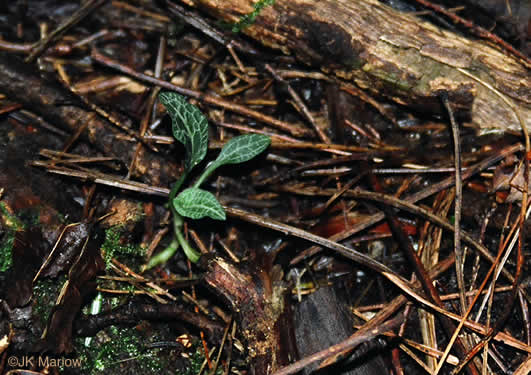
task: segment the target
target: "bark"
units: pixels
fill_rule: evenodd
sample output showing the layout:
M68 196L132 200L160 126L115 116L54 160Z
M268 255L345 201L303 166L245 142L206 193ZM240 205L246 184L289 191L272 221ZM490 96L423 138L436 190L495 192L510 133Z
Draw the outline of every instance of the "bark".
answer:
M208 339L218 344L222 341L224 327L221 323L209 319L203 315L191 312L187 308L174 304L150 304L142 303L133 300L129 303L118 307L108 312L102 313L95 315L85 315L80 319L75 322L75 331L77 336L94 336L101 330L112 325L128 325L133 326L142 320L156 320L180 321L185 322L200 329L206 333Z
M353 332L355 323L352 313L347 306L338 296L333 287L325 286L307 296L295 307L295 326L297 346L301 357L306 357L318 352L347 339ZM375 340L362 344L352 353L335 364L318 371L319 375L330 375L334 374L349 375L360 375L383 374L388 373L384 360L378 353L378 346ZM319 367L321 363L313 363L302 371L303 375L310 375Z
M286 288L280 277L276 280L271 277L277 272L268 272L267 268L261 268L254 266L256 262L246 264L240 263L235 265L221 258L217 257L208 261L208 270L204 279L205 283L229 305L236 316L242 334L246 341L251 374L262 375L271 374L296 359L296 348L293 321Z
M481 40L470 40L454 33L440 29L413 16L399 12L375 0L276 0L274 4L263 8L253 24L242 31L266 46L281 50L285 54L296 55L303 63L318 67L329 74L354 83L373 94L382 95L397 102L428 113L444 113L437 95L442 90L447 90L454 107L475 126L486 129L517 130L522 129L514 110L495 92L459 70L464 70L493 87L514 103L528 129L531 129L531 82L528 64L510 56ZM181 0L181 2L200 8L222 21L236 23L244 15L253 11L253 0Z

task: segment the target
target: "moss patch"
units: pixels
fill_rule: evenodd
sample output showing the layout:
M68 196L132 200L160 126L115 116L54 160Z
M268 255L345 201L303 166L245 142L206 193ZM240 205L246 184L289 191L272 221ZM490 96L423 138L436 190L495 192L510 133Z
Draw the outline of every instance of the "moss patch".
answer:
M25 229L23 223L13 214L9 210L5 203L0 202L0 212L2 221L4 228L4 232L0 239L0 272L5 272L12 266L12 250L15 238L15 232Z
M84 339L80 338L76 340L76 347L83 364L82 373L94 375L102 374L117 373L160 374L169 364L163 359L159 357L160 349L145 349L142 343L144 340L135 328L120 328L112 326L104 333L100 333L91 343L87 348L84 343Z
M33 294L32 298L33 302L33 314L44 328L47 323L60 291L67 279L66 275L62 275L56 279L47 278L43 279L38 279L33 286Z
M123 226L115 226L105 230L105 239L101 249L104 251L104 258L105 262L108 266L113 258L116 258L120 260L127 260L133 257L140 258L145 255L145 249L141 246L137 244L125 243L122 239L124 228Z

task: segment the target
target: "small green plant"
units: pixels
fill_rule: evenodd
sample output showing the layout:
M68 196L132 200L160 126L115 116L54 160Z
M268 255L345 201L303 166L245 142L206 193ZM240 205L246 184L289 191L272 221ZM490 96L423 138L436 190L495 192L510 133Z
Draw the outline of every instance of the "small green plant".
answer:
M175 138L184 145L186 153L184 172L172 188L169 197L169 205L172 212L175 238L165 250L152 258L145 268L150 268L165 261L171 257L180 245L190 261L195 262L199 261L200 253L193 249L185 239L181 231L184 223L183 217L194 219L199 219L207 217L217 220L226 220L224 209L213 194L199 187L217 168L226 165L243 163L253 158L264 151L270 145L270 138L264 135L256 134L249 134L236 137L227 142L216 159L208 164L193 186L181 191L181 187L193 168L201 162L206 155L208 144L208 124L206 118L197 107L187 102L184 97L173 92L163 92L159 95L159 99L166 108L172 120L172 131Z

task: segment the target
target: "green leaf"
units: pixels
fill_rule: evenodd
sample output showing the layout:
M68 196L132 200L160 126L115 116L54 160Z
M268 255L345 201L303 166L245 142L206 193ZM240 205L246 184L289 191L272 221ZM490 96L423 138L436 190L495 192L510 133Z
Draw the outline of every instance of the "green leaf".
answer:
M226 143L216 160L209 164L207 168L193 186L198 187L219 167L228 164L238 164L250 160L265 150L270 145L270 137L258 134L248 134L233 138Z
M180 215L194 219L200 219L206 217L218 220L225 220L226 218L225 211L214 195L207 191L193 187L183 191L173 200L173 204L176 210Z
M220 166L228 164L237 164L245 162L253 158L263 152L270 144L270 137L259 134L246 134L233 138L226 143L214 163Z
M185 146L186 152L186 158L185 167L188 172L190 170L203 160L206 154L208 145L208 123L206 118L197 107L187 102L185 98L177 93L168 91L159 93L159 99L166 108L172 120L172 129L174 137Z

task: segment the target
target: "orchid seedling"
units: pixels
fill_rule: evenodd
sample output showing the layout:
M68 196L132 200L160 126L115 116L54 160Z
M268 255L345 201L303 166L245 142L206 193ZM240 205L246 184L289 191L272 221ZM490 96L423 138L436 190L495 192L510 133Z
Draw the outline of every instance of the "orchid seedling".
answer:
M173 225L175 237L167 248L155 256L151 258L146 268L150 268L166 261L175 253L180 246L189 260L195 264L201 256L185 239L182 232L184 218L197 219L208 217L215 220L226 220L226 215L224 209L213 194L200 188L201 184L218 168L225 165L243 163L262 153L270 145L270 137L259 134L250 134L238 136L228 141L224 146L215 160L207 164L203 172L192 186L180 191L191 170L205 159L208 146L208 123L206 118L197 107L187 102L183 96L173 92L161 92L158 99L165 107L172 120L172 132L177 141L183 144L186 153L183 173L173 186L169 196L169 205L173 218Z

